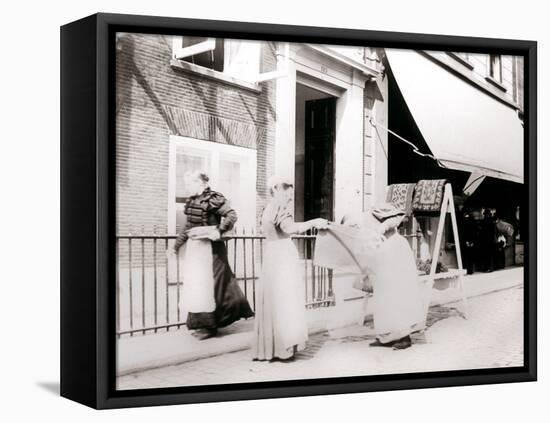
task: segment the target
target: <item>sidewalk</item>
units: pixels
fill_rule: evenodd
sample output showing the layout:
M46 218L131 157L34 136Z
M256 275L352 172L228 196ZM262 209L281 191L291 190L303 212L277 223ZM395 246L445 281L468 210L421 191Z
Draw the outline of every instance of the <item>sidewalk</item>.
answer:
M118 340L117 349L117 375L122 376L150 369L179 364L248 349L251 341L251 333L253 326L253 319L241 321L219 331L220 336L202 341L198 341L183 327L178 330L163 331L156 334L140 335L129 337L124 337ZM464 288L466 297L470 298L523 285L523 268L519 267L488 273L478 273L464 277ZM331 317L332 312L331 308L320 308L308 311L310 334L326 333L327 330L333 331L341 327L353 325L352 321L359 321L358 316L351 319L341 319L337 321ZM460 294L457 289L450 288L442 290L433 289L431 307L452 303L460 300ZM355 291L359 294L354 298L346 300L351 305L349 313L360 313L362 301L361 291ZM367 317L370 312L367 306ZM364 327L363 332L369 330Z
M413 336L413 345L404 351L369 346L374 338L371 328L358 325L320 332L310 337L305 350L297 354L295 360L287 363L252 361L249 349L199 360L134 373L117 378L117 389L131 389L202 385L351 376L491 368L500 367L517 367L523 365L523 287L519 286L472 298L470 302L470 319L464 320L453 306L435 306L430 309L428 317L428 328L424 333Z

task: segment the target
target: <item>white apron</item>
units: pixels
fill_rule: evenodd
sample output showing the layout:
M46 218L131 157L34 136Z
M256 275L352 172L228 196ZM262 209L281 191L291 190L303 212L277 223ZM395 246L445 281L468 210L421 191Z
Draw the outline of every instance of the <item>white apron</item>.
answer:
M394 341L406 336L415 331L425 329L426 313L421 287L418 282L416 265L413 254L405 238L399 234L395 234L380 245L377 250L376 257L372 265L372 273L368 274L372 281L374 293L373 298L373 307L374 327L378 338L384 343Z
M184 314L188 313L213 312L216 307L214 293L213 262L211 240L198 240L188 239L185 244L184 251L179 257L180 272L182 276L183 287L180 299L180 307Z

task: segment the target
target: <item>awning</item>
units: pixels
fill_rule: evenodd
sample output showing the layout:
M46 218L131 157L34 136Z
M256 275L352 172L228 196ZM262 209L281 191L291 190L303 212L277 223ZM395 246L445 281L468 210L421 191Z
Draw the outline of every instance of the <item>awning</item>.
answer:
M449 168L471 172L515 182L523 183L523 127L515 110L445 69L417 51L387 49L386 53L393 73L402 94L416 123L433 155Z

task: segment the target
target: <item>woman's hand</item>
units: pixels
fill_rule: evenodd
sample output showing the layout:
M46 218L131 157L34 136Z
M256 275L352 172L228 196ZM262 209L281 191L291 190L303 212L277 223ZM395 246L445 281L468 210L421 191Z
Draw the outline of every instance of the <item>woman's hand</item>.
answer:
M327 220L323 218L317 218L311 220L311 227L313 227L319 229L327 229L329 224Z
M217 229L215 229L210 232L207 237L208 237L209 240L213 241L217 241L221 239L221 234L219 230Z
M178 256L178 251L177 251L173 248L168 248L167 250L166 248L165 254L168 260L170 260Z

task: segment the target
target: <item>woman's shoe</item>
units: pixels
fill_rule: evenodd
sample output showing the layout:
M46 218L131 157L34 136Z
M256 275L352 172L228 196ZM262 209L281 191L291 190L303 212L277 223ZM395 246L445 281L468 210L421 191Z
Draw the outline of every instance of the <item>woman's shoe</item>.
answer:
M268 361L271 363L278 362L283 363L287 363L295 361L296 358L295 355L292 355L292 356L285 358L274 357Z
M397 341L392 341L387 343L383 343L378 339L377 339L369 344L370 347L392 347L395 343Z
M400 339L393 344L392 348L395 350L405 349L410 347L412 344L412 342L410 336L406 336L406 337Z
M196 338L199 340L205 340L216 336L217 334L217 329L207 329L209 330L201 331L203 332L197 334Z

